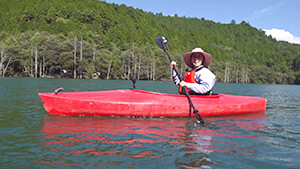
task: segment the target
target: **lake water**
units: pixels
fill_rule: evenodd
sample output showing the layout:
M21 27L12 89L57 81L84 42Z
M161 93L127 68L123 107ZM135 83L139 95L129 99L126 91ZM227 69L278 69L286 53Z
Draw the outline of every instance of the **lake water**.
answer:
M251 115L219 117L212 118L204 117L206 125L202 127L194 126L195 118L127 118L99 117L76 117L51 116L44 110L37 94L41 92L51 92L58 87L64 87L65 91L86 91L131 88L131 81L103 80L12 78L0 78L0 168L273 168L300 168L300 86L288 85L229 84L218 83L215 87L215 92L239 95L256 96L264 97L268 99L266 112ZM138 89L168 93L177 93L177 87L170 82L160 82L138 81L136 85Z

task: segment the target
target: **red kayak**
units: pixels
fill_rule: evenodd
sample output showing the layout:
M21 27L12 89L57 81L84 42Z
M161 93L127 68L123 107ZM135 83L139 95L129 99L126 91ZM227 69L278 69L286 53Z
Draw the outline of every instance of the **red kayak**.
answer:
M178 117L195 116L190 110L190 106L187 97L183 95L168 94L145 91L133 89L123 89L121 90L95 91L89 92L63 92L55 94L56 93L39 93L44 107L49 114L58 115L73 115L96 116L124 116L147 117ZM241 96L222 94L215 94L213 95L192 95L190 96L196 108L201 116L212 116L229 115L265 112L266 103L266 99L261 97Z

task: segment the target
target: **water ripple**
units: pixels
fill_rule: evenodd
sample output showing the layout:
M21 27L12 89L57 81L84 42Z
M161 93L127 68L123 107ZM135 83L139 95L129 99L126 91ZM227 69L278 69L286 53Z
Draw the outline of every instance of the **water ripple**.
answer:
M1 168L146 168L275 168L298 168L300 164L298 159L300 154L300 128L299 124L300 118L300 93L299 86L277 85L229 84L217 84L215 92L222 93L266 97L268 101L266 113L241 116L234 116L210 118L204 117L206 125L201 127L197 126L194 118L117 118L75 117L51 116L46 113L37 95L38 92L48 92L59 87L64 87L66 91L81 91L131 88L131 81L115 81L93 80L14 78L1 78L0 83L0 160ZM138 81L137 85L139 89L150 90L158 92L176 93L177 89L169 82L154 82Z

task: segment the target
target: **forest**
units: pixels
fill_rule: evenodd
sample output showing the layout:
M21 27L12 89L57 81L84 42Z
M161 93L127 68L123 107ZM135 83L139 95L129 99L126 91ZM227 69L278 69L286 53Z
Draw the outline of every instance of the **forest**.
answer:
M263 30L258 29L245 22L236 23L234 19L228 24L217 23L203 18L195 18L172 16L165 16L161 13L155 14L123 5L109 4L104 1L92 0L58 0L54 1L34 0L0 0L0 77L19 76L25 77L66 78L122 79L127 80L133 77L143 80L158 80L167 81L171 79L169 62L165 53L155 44L154 39L162 35L167 36L169 43L169 53L178 64L179 73L183 74L187 68L183 60L183 55L196 47L200 47L213 57L210 68L217 76L217 82L232 83L258 83L281 84L300 84L300 45L279 41L270 36L266 36Z

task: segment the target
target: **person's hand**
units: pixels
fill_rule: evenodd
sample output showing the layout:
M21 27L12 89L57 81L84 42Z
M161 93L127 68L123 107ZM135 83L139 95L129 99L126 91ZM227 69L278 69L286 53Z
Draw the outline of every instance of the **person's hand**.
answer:
M181 87L186 87L187 85L187 83L185 81L181 81L180 84Z
M178 64L174 61L173 60L170 64L171 67L173 67L177 65Z

